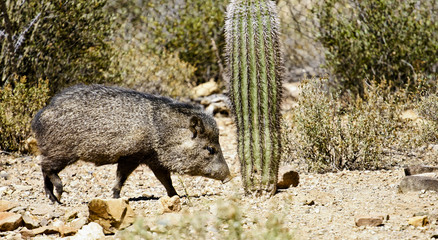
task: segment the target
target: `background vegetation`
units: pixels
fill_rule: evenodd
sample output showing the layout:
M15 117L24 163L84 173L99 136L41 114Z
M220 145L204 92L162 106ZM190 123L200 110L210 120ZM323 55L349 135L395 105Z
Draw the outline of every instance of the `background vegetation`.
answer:
M438 130L436 83L438 63L438 4L435 0L415 1L380 0L376 1L331 0L327 1L303 0L278 0L287 81L300 80L314 74L317 78L309 78L296 108L286 113L283 130L287 139L297 143L284 145L286 154L293 153L308 163L310 169L321 172L345 169L374 169L388 166L381 159L390 151L415 148L420 145L436 143ZM20 1L7 0L0 2L0 45L0 89L1 151L22 151L23 140L29 136L30 119L58 89L80 82L117 84L144 91L181 98L189 98L190 89L197 84L213 79L223 83L223 33L225 9L229 1L173 0L130 1L124 0ZM412 109L419 114L421 121L413 123L399 118L405 109Z

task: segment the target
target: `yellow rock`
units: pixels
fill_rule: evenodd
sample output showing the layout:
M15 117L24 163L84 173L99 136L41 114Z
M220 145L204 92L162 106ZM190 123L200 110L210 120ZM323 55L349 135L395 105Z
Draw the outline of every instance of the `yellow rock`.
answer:
M429 221L427 216L415 216L417 217L410 218L408 222L408 224L409 224L416 227L423 227L429 224Z
M178 212L182 209L181 204L180 198L176 195L172 197L165 196L161 198L160 197L160 201L162 209L162 213Z

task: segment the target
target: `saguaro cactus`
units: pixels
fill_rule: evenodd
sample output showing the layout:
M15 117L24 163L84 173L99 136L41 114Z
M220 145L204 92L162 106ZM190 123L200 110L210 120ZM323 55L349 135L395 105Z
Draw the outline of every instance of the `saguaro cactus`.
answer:
M283 64L281 57L279 38L279 22L274 1L264 0L232 0L227 9L227 14L225 26L226 50L230 82L230 92L237 125L238 145L238 154L241 164L241 171L244 188L247 193L261 193L265 192L272 193L276 192L276 186L279 162L281 154L280 127L280 107Z

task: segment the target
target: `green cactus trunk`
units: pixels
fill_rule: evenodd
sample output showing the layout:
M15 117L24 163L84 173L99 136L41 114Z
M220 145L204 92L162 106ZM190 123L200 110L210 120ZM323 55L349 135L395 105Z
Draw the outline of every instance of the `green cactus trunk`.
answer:
M238 140L238 156L241 163L241 171L244 188L247 193L259 193L268 192L273 194L276 190L276 186L279 162L281 154L280 127L280 107L283 64L281 57L279 38L279 22L274 1L262 0L232 0L227 9L227 17L225 25L226 50L230 81L230 94L236 119Z

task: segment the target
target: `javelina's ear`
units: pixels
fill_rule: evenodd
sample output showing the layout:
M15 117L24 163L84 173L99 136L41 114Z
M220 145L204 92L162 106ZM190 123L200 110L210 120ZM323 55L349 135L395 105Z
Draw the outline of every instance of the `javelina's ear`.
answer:
M192 116L190 120L190 123L189 128L192 132L193 133L193 137L191 138L195 138L199 135L197 134L202 134L205 130L204 125L202 119L197 116Z

